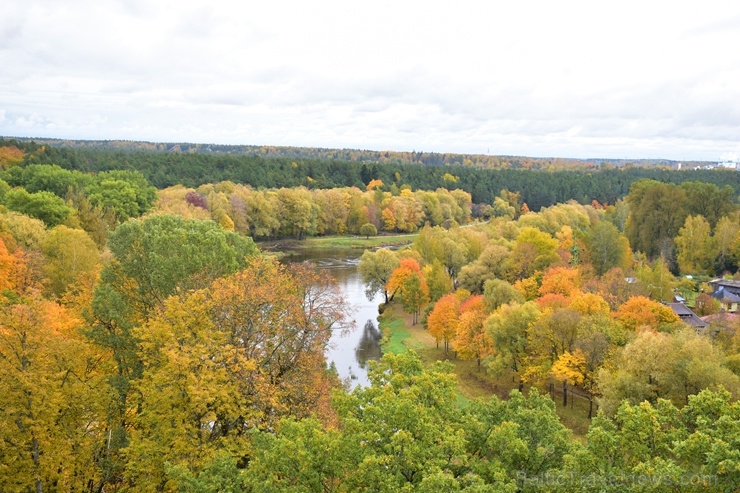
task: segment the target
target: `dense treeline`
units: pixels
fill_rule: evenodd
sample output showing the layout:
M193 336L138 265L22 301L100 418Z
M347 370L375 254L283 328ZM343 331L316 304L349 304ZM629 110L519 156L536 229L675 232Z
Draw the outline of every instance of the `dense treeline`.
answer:
M364 191L354 187L310 190L304 187L256 190L250 187L227 182L190 189L178 186L158 191L157 211L195 218L212 219L228 229L259 239L281 237L294 237L300 239L306 236L346 234L376 235L380 231L413 233L425 224L450 226L468 223L474 210L469 193L458 190L415 191L391 187L392 191L383 191L382 181L371 182L371 189ZM476 209L480 215L492 215L495 211L491 206Z
M20 248L29 228L9 227L0 243L0 488L4 491L335 491L501 492L546 491L733 491L739 486L740 407L734 395L715 386L719 380L736 393L738 377L723 368L720 352L709 339L679 331L674 318L653 313L657 304L620 308L618 318L609 319L597 295L577 294L576 268L549 270L534 295L571 292L571 296L526 304L503 303L488 321L471 315L507 298L499 293L466 300L459 306L468 335L482 322L497 338L497 354L508 367L526 352L516 372L535 365L546 372L552 346L564 349L552 373L570 387L589 388L594 367L580 363L585 354L606 354L604 342L627 361L614 367L612 403L593 422L585 443L572 440L555 413L555 402L545 393L513 391L508 399L479 399L461 408L448 363L425 368L415 355L388 355L370 371L371 386L345 393L323 361L330 331L343 328L348 311L331 280L302 266L287 268L260 254L249 239L224 230L213 222L155 215L122 223L109 236L111 259L102 264L93 242L73 255L57 255L61 248ZM570 205L568 210L523 214L520 226L501 220L491 225L491 235L470 230L424 230L414 252L389 256L399 261L386 286L413 309L416 270L413 264L441 253L442 271L425 276L436 293L451 288L450 275L462 278L459 253L495 246L495 231L522 232L516 236L514 276L521 276L525 265L537 267L560 261L571 238L562 233L557 241L533 225L554 226L572 216L571 226L586 225L581 206ZM79 246L80 238L64 225L42 230L41 246L53 235L64 235L55 244ZM613 277L592 285L620 297ZM455 341L453 345L464 358L482 355ZM519 328L545 335L531 340L517 335ZM48 291L46 280L68 280ZM639 324L658 328L639 333ZM606 328L607 340L595 337ZM524 259L538 251L533 263Z
M177 216L157 215L120 224L109 236L110 259L105 262L86 232L61 225L46 230L42 222L14 212L0 213L0 410L0 491L103 491L125 485L141 491L161 489L164 464L199 463L212 459L210 452L229 451L233 457L248 457L253 430L274 429L281 417L319 417L328 423L330 389L337 386L335 376L326 370L324 351L332 330L344 328L347 309L333 282L324 275L299 266L288 269L258 253L251 239L224 230L212 221L187 220Z
M314 420L284 421L276 433L255 433L255 455L246 468L240 469L234 459L223 453L198 474L182 465L168 469L169 486L179 485L181 491L234 491L279 492L288 491L343 492L383 491L388 492L521 492L730 491L738 486L737 460L732 449L738 445L740 406L723 391L705 391L693 397L682 410L665 401L635 406L625 403L614 417L595 420L586 446L568 439L567 432L557 420L551 399L534 391L526 396L514 390L508 400L490 399L475 401L463 409L456 405L455 382L443 363L425 370L414 354L385 356L370 374L372 387L334 396L340 426L327 428Z
M230 145L182 143L160 143L116 140L106 141L44 139L10 139L11 143L31 148L38 144L66 148L129 152L133 151L168 152L194 154L198 153L216 155L220 154L254 156L266 158L312 159L367 163L394 164L398 165L415 164L427 166L461 166L491 169L548 169L553 170L576 169L593 169L599 167L614 167L635 166L676 168L678 163L674 161L659 159L641 159L637 160L617 159L532 158L534 157L473 154L442 153L413 151L384 151L283 146ZM694 168L704 166L707 162L697 161L683 162L684 167Z
M490 204L503 188L519 193L531 210L536 211L543 207L574 200L585 204L595 200L601 203L613 204L628 193L632 182L645 178L671 183L698 181L724 186L729 184L737 194L740 190L740 173L726 170L695 170L679 171L651 168L606 169L595 171L532 172L528 170L508 169L490 170L461 165L427 166L413 164L367 163L314 159L267 158L260 156L243 156L146 152L132 152L44 147L33 147L28 143L24 163L56 164L66 169L90 172L117 170L139 171L156 187L160 189L178 184L190 187L225 181L250 185L256 188L276 188L304 186L315 189L353 186L363 189L374 179L379 179L388 186L409 186L413 189L434 190L440 187L461 189L470 193L474 202Z

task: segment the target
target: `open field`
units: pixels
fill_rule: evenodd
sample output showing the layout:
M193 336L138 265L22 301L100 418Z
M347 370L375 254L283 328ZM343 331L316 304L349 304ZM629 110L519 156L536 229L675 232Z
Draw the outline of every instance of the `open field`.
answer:
M291 239L287 240L267 241L258 242L257 244L262 251L279 250L302 250L307 249L322 250L335 249L356 250L373 249L383 247L398 247L411 244L417 236L416 234L404 234L400 235L381 235L367 238L355 235L342 236L310 237L303 240L297 240Z
M270 240L258 241L257 244L261 250L269 252L273 250L282 251L289 250L293 251L308 250L332 250L336 249L351 250L357 250L374 249L384 247L400 247L412 244L419 233L407 234L387 234L383 233L376 236L366 237L358 235L308 237L301 240L293 239ZM489 221L475 221L461 227L468 228L484 227Z

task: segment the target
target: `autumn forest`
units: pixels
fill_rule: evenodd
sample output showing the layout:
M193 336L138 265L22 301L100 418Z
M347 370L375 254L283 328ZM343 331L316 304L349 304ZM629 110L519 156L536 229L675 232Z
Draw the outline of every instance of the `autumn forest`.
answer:
M0 140L0 492L177 492L439 492L738 491L740 485L740 315L736 315L740 252L740 173L724 170L675 171L660 166L584 167L499 158L477 161L418 156L318 151L313 155L239 155L78 145L52 146L28 141ZM352 236L377 246L401 234L404 248L366 248L357 265L368 295L379 294L384 356L369 367L370 385L351 388L324 359L332 332L351 330L352 310L333 278L317 268L282 262L264 246ZM470 395L460 380L466 377L499 391ZM583 430L562 419L563 411L585 423ZM471 364L467 377L458 371L460 361ZM432 341L423 354L414 350L424 340Z

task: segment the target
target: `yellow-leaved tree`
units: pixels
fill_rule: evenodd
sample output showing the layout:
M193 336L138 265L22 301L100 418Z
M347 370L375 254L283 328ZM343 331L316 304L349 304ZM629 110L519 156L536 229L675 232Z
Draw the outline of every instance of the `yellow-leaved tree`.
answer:
M573 353L567 351L560 355L551 368L550 373L555 380L563 382L563 406L567 405L567 395L568 397L567 385L578 387L582 386L584 379L584 375L586 371L586 365L585 358L580 350L576 349Z
M48 283L48 288L51 293L59 297L63 296L69 288L73 288L82 277L98 271L100 261L97 246L90 236L85 231L78 229L73 229L63 225L59 225L49 231L42 243L42 249L47 259L44 269Z
M54 490L59 491L85 491L98 489L104 482L102 469L95 466L104 460L106 438L110 429L104 418L110 395L107 384L110 355L89 343L80 332L82 322L65 308L38 296L39 289L18 290L9 296L0 296L0 407L3 411L0 415L0 491Z
M168 466L179 466L194 469L209 462L221 451L241 461L246 461L250 452L250 429L274 430L281 417L291 416L297 418L316 416L326 422L333 420L328 398L335 380L325 369L324 350L333 330L346 328L348 308L335 283L327 276L302 266L289 269L272 259L258 257L251 260L245 269L225 278L215 280L210 287L181 296L170 297L162 312L136 331L144 369L141 378L134 382L138 412L134 419L130 445L126 452L130 487L144 492L169 488Z

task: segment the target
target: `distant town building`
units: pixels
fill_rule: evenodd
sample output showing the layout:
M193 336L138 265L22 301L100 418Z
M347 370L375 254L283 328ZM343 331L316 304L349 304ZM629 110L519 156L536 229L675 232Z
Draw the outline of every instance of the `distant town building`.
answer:
M722 304L723 311L734 313L738 310L738 303L740 303L740 281L720 279L715 279L707 283L713 288L713 292L709 294Z

